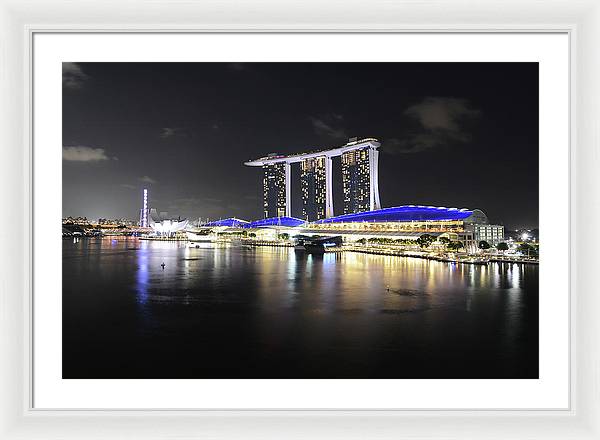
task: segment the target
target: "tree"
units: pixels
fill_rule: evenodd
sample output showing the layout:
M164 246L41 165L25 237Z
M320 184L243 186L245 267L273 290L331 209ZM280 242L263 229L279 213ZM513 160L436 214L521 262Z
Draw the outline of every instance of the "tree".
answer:
M357 239L357 243L362 244L362 245L366 244L367 241L366 238L362 238L358 240Z
M478 242L478 248L482 250L486 250L490 248L491 247L489 243L486 241L482 241L484 240Z
M447 249L455 251L457 251L462 248L464 248L464 244L463 243L459 241L456 241L452 242L451 240L451 242L447 244Z
M421 248L427 248L431 246L435 239L431 235L427 234L422 234L417 240L417 242Z
M530 244L526 243L522 243L518 246L517 250L523 255L525 255L529 257L532 256L538 256L538 249Z
M289 239L289 234L287 233L281 233L280 235L279 233L279 238L283 240L285 240Z
M501 242L495 247L504 254L506 250L510 249L509 248L506 242Z

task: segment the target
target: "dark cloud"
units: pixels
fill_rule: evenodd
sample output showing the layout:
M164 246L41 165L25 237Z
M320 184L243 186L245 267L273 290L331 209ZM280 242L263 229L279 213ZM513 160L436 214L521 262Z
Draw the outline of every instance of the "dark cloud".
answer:
M81 67L78 63L66 62L62 62L62 79L64 87L70 89L78 89L82 87L84 83L88 78L88 75L84 73Z
M140 176L139 180L144 183L154 184L158 182L154 179L146 175L145 175L141 177Z
M427 97L421 102L408 108L404 113L417 119L425 129L432 130L445 130L453 132L459 132L460 128L459 124L460 120L469 117L479 116L479 111L472 108L467 100L455 98L433 97Z
M466 99L435 97L428 97L419 103L411 106L405 110L404 114L418 123L418 128L403 138L390 138L382 144L383 150L393 154L414 153L471 141L471 136L464 124L480 115L480 111L472 107Z
M324 115L319 116L321 117L311 117L309 118L316 134L321 136L325 136L334 139L344 139L348 137L347 132L342 126L343 116L335 113Z
M229 206L225 206L223 199L199 196L197 197L177 197L169 201L168 208L170 211L177 215L186 215L192 218L201 217L214 219L223 217L230 210Z
M177 127L163 127L161 130L160 138L181 137L187 137L188 135L187 131L183 128Z
M84 146L63 146L62 151L63 160L67 161L76 162L92 162L105 161L110 159L106 154L104 148L96 148Z

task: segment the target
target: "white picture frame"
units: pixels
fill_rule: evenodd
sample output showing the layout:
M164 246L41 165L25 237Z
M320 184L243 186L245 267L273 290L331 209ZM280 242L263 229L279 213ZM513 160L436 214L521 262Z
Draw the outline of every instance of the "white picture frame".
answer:
M73 3L52 0L24 2L1 0L0 5L0 86L1 94L0 135L2 152L0 186L5 214L2 237L0 299L0 379L0 438L165 438L169 436L223 438L493 438L555 438L600 439L600 389L600 330L595 315L600 301L594 293L595 258L592 222L600 208L598 201L598 142L600 55L597 49L600 37L600 4L592 0L576 2L561 0L552 3L527 0L513 3L486 1L475 3L456 1L391 2L275 1L176 3L166 1L123 0L117 4L102 2ZM571 229L571 404L569 410L539 411L217 411L69 411L31 410L31 342L30 297L32 273L31 108L31 43L33 33L43 31L101 32L110 30L130 32L289 32L564 32L570 35L571 65Z

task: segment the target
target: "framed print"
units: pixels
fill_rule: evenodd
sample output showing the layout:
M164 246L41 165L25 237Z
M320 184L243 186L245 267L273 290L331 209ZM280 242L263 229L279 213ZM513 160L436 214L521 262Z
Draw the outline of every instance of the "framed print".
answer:
M349 436L459 438L596 438L597 331L592 277L595 258L587 227L597 208L594 146L597 105L596 5L591 3L541 5L534 2L520 12L485 1L468 17L479 24L465 26L466 6L456 2L449 15L434 11L432 4L375 4L367 21L360 20L368 5L359 3L333 22L314 17L314 4L301 13L292 5L254 4L262 16L231 25L249 6L156 3L134 21L126 12L138 2L125 3L119 10L91 2L86 9L103 24L90 22L57 3L39 3L33 11L7 1L2 5L7 66L2 85L8 98L3 108L4 192L9 208L3 265L7 270L2 337L4 342L2 428L7 438L81 436L162 438L168 435L260 438ZM333 18L334 4L324 3L319 11Z
M568 408L568 273L551 278L564 294L540 298L552 274L561 274L568 236L555 237L545 258L537 230L567 228L567 212L556 213L555 204L568 204L568 152L568 36L564 34L467 35L403 34L45 34L33 35L33 89L34 121L34 168L46 169L34 185L34 212L56 212L62 190L62 238L43 233L46 216L34 220L36 243L34 286L63 276L52 295L34 296L34 406L42 408L271 408L384 409L431 408ZM168 387L140 400L137 388L154 389L157 379L169 379ZM45 99L46 93L62 98L62 119L53 124L55 98ZM509 179L495 179L504 169L524 170ZM382 132L375 136L352 136L358 130ZM213 48L193 58L193 47ZM62 139L62 153L50 146ZM224 63L223 56L244 62Z

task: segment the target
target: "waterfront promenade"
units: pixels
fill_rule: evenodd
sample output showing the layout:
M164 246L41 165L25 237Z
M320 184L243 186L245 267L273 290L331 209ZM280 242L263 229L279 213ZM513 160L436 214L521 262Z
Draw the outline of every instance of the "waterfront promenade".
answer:
M508 263L527 264L540 264L538 259L515 256L490 255L482 254L454 253L430 252L421 250L407 249L399 247L379 245L344 244L346 245L325 248L324 253L352 252L379 255L418 258L436 261L469 264ZM270 241L262 240L245 239L241 241L244 245L253 246L288 247L294 247L293 243L287 240Z

